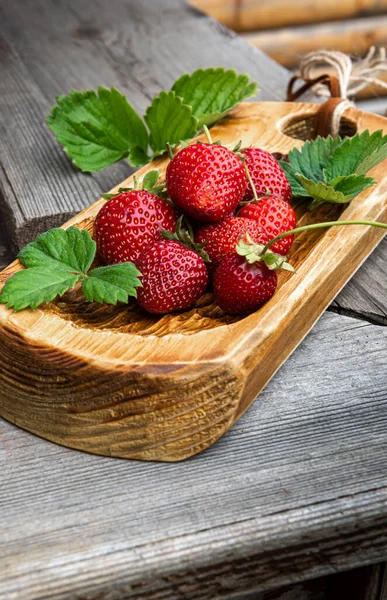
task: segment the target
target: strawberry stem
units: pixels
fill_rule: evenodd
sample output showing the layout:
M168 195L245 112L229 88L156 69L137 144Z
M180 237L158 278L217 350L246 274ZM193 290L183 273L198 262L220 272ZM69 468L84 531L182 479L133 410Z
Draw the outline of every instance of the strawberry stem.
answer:
M258 196L253 180L252 180L250 172L245 161L244 157L242 158L241 158L244 165L245 170L248 180L253 192L253 198L254 196L253 202L259 202L260 198Z
M373 226L382 228L387 229L387 224L379 222L367 221L359 221L335 221L320 223L316 223L299 227L278 235L267 243L262 251L261 256L263 256L270 248L274 244L278 241L290 235L296 234L301 232L315 229L331 227L331 226L354 225L362 225Z
M203 130L204 132L208 143L210 144L214 143L212 141L212 138L209 130L207 126L204 123L203 128Z

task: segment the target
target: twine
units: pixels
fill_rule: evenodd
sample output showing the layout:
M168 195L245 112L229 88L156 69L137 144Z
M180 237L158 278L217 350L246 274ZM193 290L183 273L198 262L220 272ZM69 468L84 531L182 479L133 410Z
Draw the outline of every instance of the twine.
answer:
M359 92L369 86L374 85L387 90L387 83L379 78L382 73L387 71L386 49L372 46L369 50L365 58L354 61L348 56L342 52L322 50L306 54L302 59L300 63L300 73L302 77L309 79L316 75L316 70L329 66L334 69L339 83L340 97L347 99L356 97ZM325 86L317 84L312 90L319 96L329 96L329 92Z
M337 79L338 89L337 97L343 98L342 102L337 103L332 114L331 133L334 136L338 135L342 115L348 108L355 107L353 100L360 91L371 85L387 89L387 83L380 78L381 74L387 71L386 49L372 46L364 59L353 60L343 52L322 50L305 54L300 63L300 79L312 82L316 78L316 74L329 67L334 71L333 75ZM331 89L324 83L317 82L310 87L317 96L331 97Z

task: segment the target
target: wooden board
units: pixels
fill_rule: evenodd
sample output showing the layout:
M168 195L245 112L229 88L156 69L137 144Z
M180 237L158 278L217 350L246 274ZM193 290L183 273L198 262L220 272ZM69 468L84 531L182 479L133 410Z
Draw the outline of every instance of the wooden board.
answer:
M246 33L243 37L249 43L263 51L280 63L289 67L296 67L303 55L311 51L324 49L341 51L348 54L365 55L372 45L382 47L387 45L387 14L373 17L303 26L251 33Z
M353 17L361 17L387 12L387 0L343 0L339 2L335 0L316 1L304 0L298 0L289 7L289 0L190 0L192 4L214 17L232 29L240 31L262 30L323 21L338 20Z
M234 424L310 329L334 297L383 236L383 230L359 226L305 233L297 237L291 259L298 275L282 274L276 295L259 311L245 318L227 316L214 306L210 295L204 296L191 311L159 318L146 315L134 307L103 307L86 304L73 294L47 307L15 314L1 306L0 311L0 366L2 373L0 412L4 418L53 441L90 452L136 459L172 461L186 458L210 446ZM252 103L242 105L214 129L214 137L230 145L242 138L244 145L258 145L272 151L286 152L303 141L294 137L302 133L316 110L316 105L283 103ZM384 220L387 209L385 167L381 165L373 171L379 185L361 195L343 212L346 219ZM374 130L387 127L386 119L351 110L346 113L346 126ZM100 200L68 222L91 230L94 218L104 201ZM327 206L317 212L300 214L299 223L337 218L339 207ZM164 174L167 161L161 159L139 171L140 176L155 166ZM16 262L0 275L3 282L20 267Z

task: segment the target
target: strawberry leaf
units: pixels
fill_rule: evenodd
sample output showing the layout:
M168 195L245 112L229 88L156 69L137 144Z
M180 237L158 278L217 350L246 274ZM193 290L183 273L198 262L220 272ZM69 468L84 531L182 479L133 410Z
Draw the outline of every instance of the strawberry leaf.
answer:
M360 175L352 174L353 175L337 177L328 183L335 188L335 190L340 192L344 194L344 196L351 196L351 199L369 187L375 184L375 180L371 177L365 177L364 175Z
M333 186L320 181L317 183L301 175L297 176L308 194L313 200L313 209L324 202L341 203L348 203L352 199L352 195L345 196L341 191L337 191Z
M182 99L176 95L174 91L168 92L162 92L155 98L145 114L144 118L148 126L150 133L150 144L155 156L164 153L168 142L172 147L176 145L182 140L189 140L195 135L198 129L198 120L193 116L191 107L183 103Z
M141 274L131 262L130 262L96 268L90 271L87 278L82 281L82 290L86 299L91 302L95 301L101 303L116 304L118 301L126 303L129 296L136 297L136 287L141 285L139 278Z
M146 154L148 143L148 135L144 123L125 98L114 87L110 90L99 86L97 95L93 90L87 90L83 92L72 91L69 96L57 96L57 106L53 107L52 113L47 119L50 128L55 134L58 141L63 145L66 152L73 161L82 171L91 172L97 171L118 161L131 153L131 159L135 158L138 165L140 155L142 160L146 162Z
M146 151L138 146L135 146L129 150L129 157L128 159L131 165L135 167L140 167L150 162L151 158L147 155Z
M309 194L299 181L295 172L289 163L283 161L279 161L282 169L285 173L290 184L292 189L292 195L295 197L309 197Z
M206 69L199 69L190 75L186 73L178 79L174 84L172 88L176 95L182 98L183 102L192 107L192 113L198 120L198 130L203 124L210 126L222 117L239 103L255 94L257 90L257 84L250 82L249 76L245 74L238 75L234 70L226 70L223 68L210 68Z
M314 208L323 202L342 203L348 203L361 192L375 183L373 178L365 176L368 171L387 158L387 135L383 136L382 131L371 133L367 130L351 138L323 138L319 137L312 141L306 141L301 150L293 149L289 154L289 163L280 162L289 180L294 198L308 196L313 199L309 207Z
M315 182L324 181L324 170L331 156L335 150L343 141L339 138L334 138L330 137L325 138L319 137L312 141L306 141L300 151L296 148L289 152L288 158L291 169L296 173L300 173L307 178Z
M95 258L96 246L89 233L85 230L81 230L75 227L71 227L67 229L55 228L50 230L38 236L36 240L25 247L20 251L18 256L20 260L25 267L45 267L73 273L86 273Z
M383 136L382 130L377 131L372 134L367 130L362 133L351 138L345 139L328 160L325 171L326 180L333 179L337 177L349 175L353 173L363 175L386 158L387 158L387 135Z
M28 307L34 309L44 302L52 301L57 295L62 295L68 290L73 287L79 278L79 275L70 273L54 267L55 266L44 266L34 267L19 271L7 280L0 294L0 303L6 304L8 308L13 308L16 312Z

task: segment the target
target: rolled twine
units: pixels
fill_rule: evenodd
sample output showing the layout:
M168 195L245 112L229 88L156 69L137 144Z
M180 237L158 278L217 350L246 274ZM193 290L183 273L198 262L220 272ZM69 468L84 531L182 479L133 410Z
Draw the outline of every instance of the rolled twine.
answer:
M355 106L352 100L362 90L371 85L387 89L387 83L380 79L380 75L387 70L386 48L376 49L373 45L369 50L365 58L354 61L344 53L337 51L322 50L305 54L300 63L300 74L295 76L290 80L288 88L288 101L293 101L310 88L315 95L330 98L321 107L316 116L316 135L338 135L342 115L347 109ZM317 73L327 67L335 73L316 76ZM294 90L295 83L301 79L304 83L298 90Z

